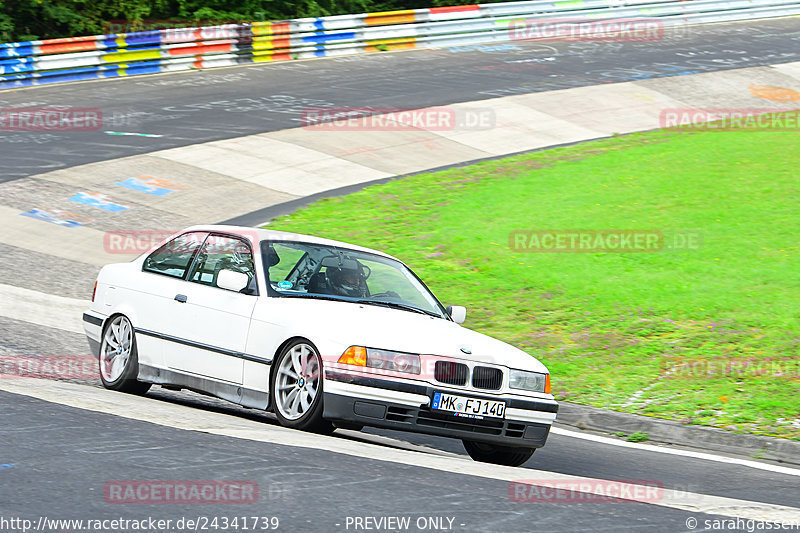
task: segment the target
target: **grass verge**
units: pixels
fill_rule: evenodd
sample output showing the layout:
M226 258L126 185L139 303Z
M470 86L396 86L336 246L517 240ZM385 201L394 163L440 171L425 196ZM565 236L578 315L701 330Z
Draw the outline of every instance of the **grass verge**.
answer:
M343 197L323 200L270 224L270 228L329 237L386 251L409 263L444 303L468 306L468 327L510 342L542 360L551 370L554 394L561 400L726 429L800 439L800 336L798 332L800 253L799 180L800 134L762 131L673 131L661 130L602 140L405 178ZM666 248L654 253L520 253L508 239L515 230L577 230L644 230L662 232L668 245L690 233L698 238L690 248Z

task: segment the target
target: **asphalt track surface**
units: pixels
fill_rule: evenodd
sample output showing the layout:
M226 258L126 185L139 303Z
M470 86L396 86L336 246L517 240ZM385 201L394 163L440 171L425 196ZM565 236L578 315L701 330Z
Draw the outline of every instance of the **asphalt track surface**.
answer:
M170 428L0 392L0 518L100 518L278 516L282 531L354 531L345 527L346 516L452 517L454 531L703 531L686 526L689 515L703 522L703 515L642 503L518 503L509 499L508 482L308 449L303 449ZM102 132L62 133L0 132L2 182L60 168L178 146L298 126L301 110L310 107L421 107L581 86L789 62L800 60L800 18L692 28L657 43L531 43L382 54L45 87L0 93L0 106L58 105L101 108L107 123ZM653 480L675 490L796 507L800 505L800 477L697 459L622 448L554 434L523 468L612 480ZM261 494L258 505L126 505L106 503L102 491L106 481L138 479L246 479L258 482ZM0 317L0 353L86 354L83 336ZM23 254L29 267L13 275L36 282L48 278L47 286L61 295L85 298L95 275L3 245L0 254ZM156 402L173 402L199 410L227 413L275 425L274 416L190 393L175 393L156 388L148 395ZM464 456L458 440L366 429L364 439L377 435ZM162 137L112 136L103 131L151 133Z
M65 106L100 109L104 118L102 130L86 132L22 132L0 131L0 182L67 167L168 148L301 126L301 111L310 108L418 108L543 91L800 61L800 17L764 21L720 24L666 30L659 42L526 42L372 54L110 80L93 81L0 92L0 107ZM161 137L114 136L107 133L144 133Z
M153 518L262 516L279 518L281 531L347 531L347 516L411 516L414 522L421 517L452 517L452 530L468 532L496 531L513 532L550 531L679 531L684 526L688 513L636 503L523 503L511 501L507 482L427 470L422 468L353 457L343 462L334 452L298 450L292 448L173 429L57 405L22 396L0 393L0 401L6 406L0 416L4 428L0 441L7 451L2 458L10 466L0 472L3 487L15 490L3 496L2 515L38 520L45 507L47 519L73 519ZM148 504L129 505L109 503L103 489L107 482L138 479L253 480L259 484L259 503L246 505ZM711 515L693 514L699 520L715 518ZM42 506L43 487L47 491L46 506Z

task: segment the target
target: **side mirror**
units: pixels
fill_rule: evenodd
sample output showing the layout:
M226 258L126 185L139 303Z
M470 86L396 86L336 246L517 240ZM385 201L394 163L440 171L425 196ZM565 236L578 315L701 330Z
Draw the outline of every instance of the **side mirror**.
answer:
M446 310L455 323L460 324L464 322L466 318L466 308L462 306L448 306Z
M239 292L247 287L249 282L249 277L245 273L224 269L218 273L216 282L218 287L224 289Z

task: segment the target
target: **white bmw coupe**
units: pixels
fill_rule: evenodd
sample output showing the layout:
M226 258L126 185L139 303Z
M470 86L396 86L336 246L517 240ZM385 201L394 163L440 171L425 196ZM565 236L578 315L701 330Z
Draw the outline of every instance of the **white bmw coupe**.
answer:
M202 392L252 408L271 410L283 426L317 432L371 426L460 438L474 460L514 466L521 465L545 442L559 406L550 392L549 372L541 362L515 347L460 326L467 314L464 307L444 307L422 281L398 259L377 251L330 240L283 232L231 226L197 226L184 230L130 263L106 265L99 274L89 309L82 318L91 349L98 356L100 377L107 389L144 394L152 384Z

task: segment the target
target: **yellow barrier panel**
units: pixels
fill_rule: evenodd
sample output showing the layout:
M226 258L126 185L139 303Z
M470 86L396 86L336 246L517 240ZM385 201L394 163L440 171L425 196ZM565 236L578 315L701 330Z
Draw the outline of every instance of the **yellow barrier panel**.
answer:
M104 54L101 58L104 62L113 63L117 63L121 61L136 61L156 59L162 59L162 51L157 49L156 50L126 51Z
M408 38L400 38L392 39L374 40L366 41L364 50L368 52L406 49L412 49L416 48L416 37L410 37Z
M371 13L367 14L365 21L368 26L399 24L412 23L416 22L416 13L412 10L397 10L399 11L394 11Z
M256 22L251 25L251 31L254 36L268 36L286 34L290 34L291 32L290 24L287 22Z
M274 51L255 51L255 49L252 53L252 61L256 63L263 62L283 61L292 59L288 51L282 51L278 52Z

